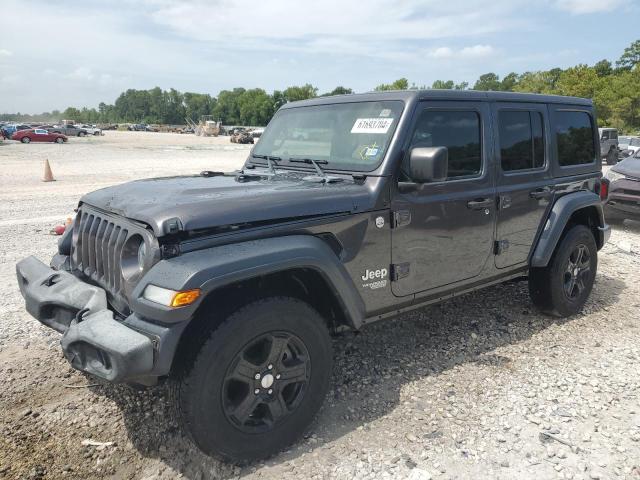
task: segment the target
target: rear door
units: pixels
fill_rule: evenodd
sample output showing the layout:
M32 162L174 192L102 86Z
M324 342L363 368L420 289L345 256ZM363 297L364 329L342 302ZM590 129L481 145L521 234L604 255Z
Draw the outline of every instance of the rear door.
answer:
M496 250L495 263L497 268L504 268L526 263L540 226L554 194L550 162L549 135L550 129L547 109L545 104L528 104L496 103L492 106L494 123L497 179L498 211L496 234Z
M394 224L392 232L392 290L395 296L404 296L466 281L478 276L490 262L494 239L496 203L492 169L489 161L491 157L490 112L489 103L483 102L424 101L417 109L410 136L405 149L406 153L392 205ZM446 181L422 184L407 190L402 184L413 185L407 166L408 155L412 147L447 147L449 157L448 177Z

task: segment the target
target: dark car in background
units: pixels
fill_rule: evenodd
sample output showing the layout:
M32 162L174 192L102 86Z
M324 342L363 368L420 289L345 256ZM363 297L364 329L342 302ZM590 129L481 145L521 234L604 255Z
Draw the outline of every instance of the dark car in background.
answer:
M606 173L605 177L609 179L610 184L609 189L609 199L605 207L606 218L611 221L629 219L640 220L640 151L637 151L634 155L623 160L613 167Z

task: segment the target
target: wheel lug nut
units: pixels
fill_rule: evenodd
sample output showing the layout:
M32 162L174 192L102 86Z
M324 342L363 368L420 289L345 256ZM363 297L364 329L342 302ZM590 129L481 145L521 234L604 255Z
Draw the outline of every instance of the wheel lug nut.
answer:
M257 380L259 380L261 377L260 373L256 373L254 377Z
M255 389L254 392L255 395L258 395L260 391L259 389Z
M268 367L269 370L272 370L273 369L273 365L271 364L269 364Z
M272 394L273 392L272 388L271 390L270 388L268 391L268 394Z
M276 379L280 379L281 377L280 373L279 375L278 373L275 377Z

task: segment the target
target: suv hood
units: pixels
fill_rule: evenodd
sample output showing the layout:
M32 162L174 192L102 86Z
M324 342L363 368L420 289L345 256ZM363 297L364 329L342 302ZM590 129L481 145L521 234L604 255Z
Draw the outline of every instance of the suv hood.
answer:
M640 158L634 157L630 157L621 161L611 168L614 172L620 173L627 176L638 178L640 178Z
M365 210L372 200L369 189L365 185L357 184L349 177L345 177L345 181L325 184L301 180L305 175L283 174L267 179L238 181L235 176L228 175L211 177L195 176L168 177L135 181L94 191L82 197L81 202L127 218L145 223L150 226L158 237L169 233L167 221L178 219L182 230L189 231L254 222L283 222L305 217L337 214Z

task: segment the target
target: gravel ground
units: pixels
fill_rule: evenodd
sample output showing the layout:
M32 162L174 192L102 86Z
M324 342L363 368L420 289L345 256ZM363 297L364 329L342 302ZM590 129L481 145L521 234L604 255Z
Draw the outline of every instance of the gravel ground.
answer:
M0 144L0 244L5 245L0 261L0 281L10 288L0 301L0 478L110 478L117 479L294 478L493 479L531 478L640 479L640 328L640 223L629 222L615 227L610 243L603 249L593 294L581 315L561 321L538 314L531 306L525 282L510 283L472 294L334 339L334 383L319 417L300 443L267 462L240 469L202 456L183 435L172 414L166 384L144 390L102 384L69 368L61 355L57 337L26 314L14 277L14 263L30 253L47 262L55 248L56 238L48 234L51 227L70 216L79 196L86 191L135 178L239 167L249 147L231 145L226 138L208 139L170 134L109 132L102 138L71 139L68 145ZM57 183L41 183L43 158L50 159Z

